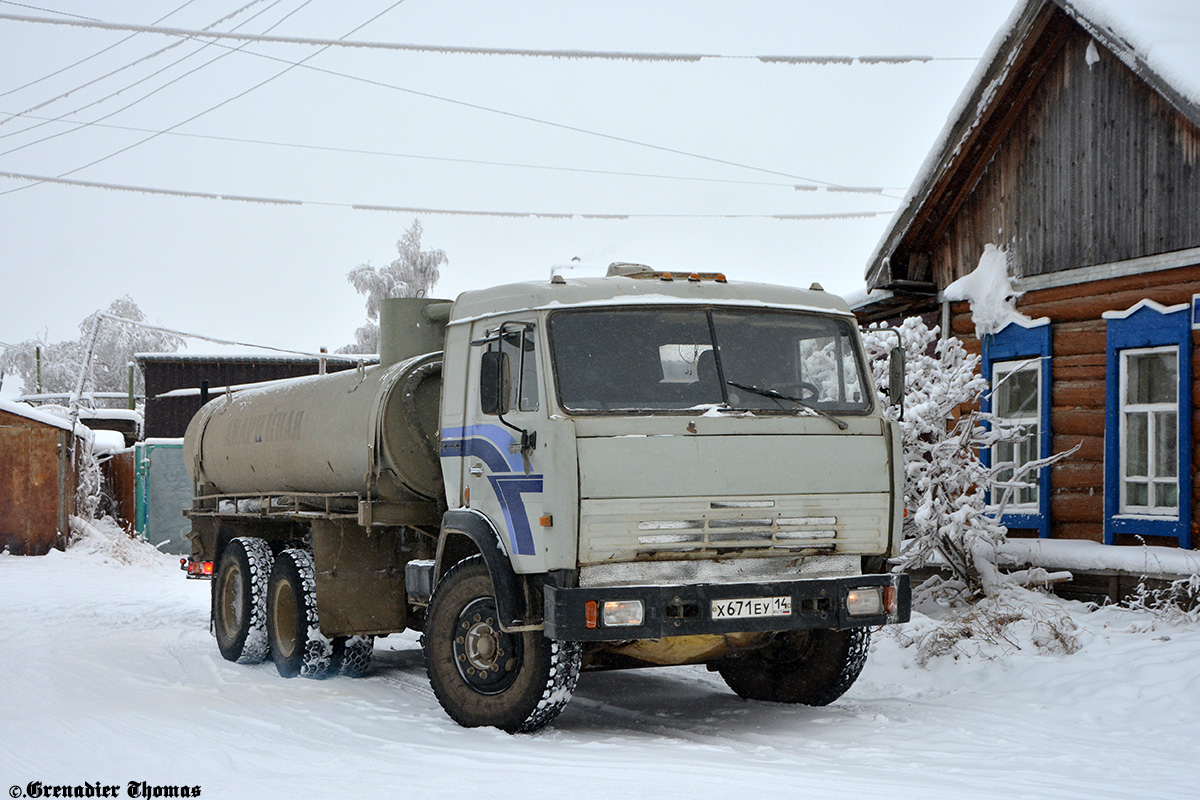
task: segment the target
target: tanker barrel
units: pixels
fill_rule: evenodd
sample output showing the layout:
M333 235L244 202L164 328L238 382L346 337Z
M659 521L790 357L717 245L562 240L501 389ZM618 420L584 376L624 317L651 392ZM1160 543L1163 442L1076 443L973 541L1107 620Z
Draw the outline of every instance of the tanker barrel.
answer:
M441 352L427 352L396 363L267 383L215 399L202 407L189 424L184 444L185 461L194 482L207 484L220 493L325 493L350 494L398 502L442 501L443 485L437 444L441 381ZM431 345L434 336L428 335L418 346Z

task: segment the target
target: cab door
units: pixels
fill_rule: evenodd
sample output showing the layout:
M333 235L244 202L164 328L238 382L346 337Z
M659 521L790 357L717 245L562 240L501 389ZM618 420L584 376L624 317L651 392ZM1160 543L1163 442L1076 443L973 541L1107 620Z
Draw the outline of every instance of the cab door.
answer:
M544 571L544 548L540 540L544 505L545 451L538 437L545 420L542 383L542 369L537 327L531 317L516 317L499 322L493 320L475 322L472 334L472 361L477 389L468 400L468 416L474 419L463 429L464 483L470 506L486 515L496 528L518 572Z

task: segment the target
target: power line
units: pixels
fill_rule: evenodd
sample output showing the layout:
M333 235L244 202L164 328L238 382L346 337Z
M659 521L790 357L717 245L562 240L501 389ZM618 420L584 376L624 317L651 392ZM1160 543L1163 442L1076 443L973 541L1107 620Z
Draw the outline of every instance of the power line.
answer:
M413 214L482 217L572 220L689 219L771 219L783 221L837 220L867 218L893 214L894 210L835 213L795 214L734 214L720 213L698 214L598 213L458 209L302 200L169 189L0 171L0 177L18 180L155 195L285 206L318 206L367 211Z
M199 54L214 43L202 43L200 47L163 66L147 75L107 95L47 121L5 134L0 134L1 139L26 133L54 122L64 121L68 117L100 104L154 78L170 69ZM236 51L225 48L225 52L156 87L142 96L98 118L95 122L106 120L146 100L185 78L230 55ZM149 60L185 42L181 41L161 49L83 85L33 107L35 109L43 107L131 67ZM0 157L75 132L77 128L47 135L1 152ZM212 27L245 11L263 0L252 0L248 4L208 26ZM247 24L283 1L275 0L267 7L240 23L237 27ZM306 0L301 5L273 24L272 29L313 1ZM15 117L11 116L0 124L4 124Z
M163 134L168 133L197 118L241 97L297 67L382 88L386 88L424 98L546 126L700 160L797 180L821 186L850 190L855 189L830 182L692 152L578 127L469 102L310 65L306 63L327 48L322 49L297 62L246 49L245 43L236 49L213 41L213 45L228 50L241 52L288 65L282 72L221 103L134 144L70 171L61 173L59 177L70 175L127 151ZM347 37L389 11L404 0L398 2L350 32ZM30 187L19 187L5 192L0 192L0 196L25 189ZM892 199L900 198L884 194Z
M67 97L72 94L106 79L123 71L155 58L163 53L187 43L188 39L180 39L180 40L160 49L146 55L107 73L84 83L56 96L35 105L25 110L24 114L31 112L52 104ZM217 20L206 28L214 27L242 13L263 0L252 0L249 3ZM0 125L6 124L14 117L10 117L0 121ZM96 103L93 103L81 108L77 108L73 113L80 111ZM42 126L36 125L25 129L26 131ZM13 5L12 0L0 0L0 2L7 2ZM252 20L264 12L260 12L249 19ZM184 58L189 57L199 51L198 49ZM281 0L276 0L269 8L277 4ZM131 85L135 85L147 79L143 79ZM109 99L110 95L97 102ZM152 77L158 74L157 72L147 77ZM239 24L239 26L251 20L246 20L245 22ZM173 63L179 63L180 59ZM80 17L80 19L89 19ZM17 131L20 133L25 131Z
M127 42L136 37L139 33L133 33L114 43L59 69L19 86L0 93L0 98L18 92L68 71L89 61ZM197 0L187 0L183 4L151 23L156 24L174 15Z
M142 139L83 165L59 174L57 178L62 178L89 168L146 143L228 104L275 80L324 52L327 48L322 48L299 62L286 62L288 66L271 76L255 84L247 89L196 114L162 131L158 131ZM397 1L345 34L349 36L383 16L407 0L395 0ZM235 49L216 43L209 43L229 51L222 56L239 51L248 45L244 43ZM28 185L0 193L0 196L29 188ZM305 0L301 7L308 4L312 0Z
M707 59L756 60L764 63L798 65L887 65L941 61L978 61L977 58L922 55L730 55L707 53L657 53L626 51L601 51L570 49L538 49L477 47L386 42L352 41L334 39L202 31L194 29L108 22L83 18L65 19L46 18L12 14L0 14L0 19L9 21L177 36L276 44L335 47L444 54L539 57L575 60L617 60L628 61L692 63Z
M552 165L446 157L290 142L175 131L167 131L97 122L87 122L59 119L54 120L29 114L16 114L30 119L54 121L81 127L93 127L142 133L163 133L176 137L337 153L476 165L505 167L615 176L788 188L800 191L814 191L820 188L833 192L849 192L869 194L879 194L885 191L902 191L907 187L823 187L774 181L757 181L598 169ZM3 115L10 112L0 111Z
M362 356L355 357L346 355L327 353L316 353L241 342L181 331L157 325L125 318L103 312L97 312L99 317L120 323L127 324L147 329L222 345L254 348L292 355L310 356L332 360L355 362L361 360Z

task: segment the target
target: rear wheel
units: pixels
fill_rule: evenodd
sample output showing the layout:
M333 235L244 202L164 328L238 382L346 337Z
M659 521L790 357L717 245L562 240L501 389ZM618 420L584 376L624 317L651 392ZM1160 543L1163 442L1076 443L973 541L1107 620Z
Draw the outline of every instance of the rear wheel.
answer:
M353 678L363 677L368 671L373 653L374 637L369 635L363 636L338 637L333 640L331 662L329 671Z
M822 706L831 703L847 691L857 678L866 662L870 635L868 628L856 628L842 631L828 630L796 631L779 633L766 647L727 658L716 664L718 671L729 687L741 697L748 699Z
M287 549L277 558L272 569L267 596L268 635L272 658L280 674L284 677L303 676L313 678L324 678L329 669L333 650L332 642L320 632L315 593L315 576L312 557L307 551L299 549Z
M429 607L424 634L425 655L428 677L440 703L450 717L464 727L493 726L512 733L533 731L554 720L569 700L580 671L581 653L580 643L548 640L541 631L506 633L500 629L492 583L483 559L476 555L457 564L438 584Z
M272 567L271 551L265 540L252 537L239 537L231 540L223 552L212 585L212 611L214 631L220 653L227 660L239 663L261 663L266 657L269 649L267 632L266 605L269 578Z

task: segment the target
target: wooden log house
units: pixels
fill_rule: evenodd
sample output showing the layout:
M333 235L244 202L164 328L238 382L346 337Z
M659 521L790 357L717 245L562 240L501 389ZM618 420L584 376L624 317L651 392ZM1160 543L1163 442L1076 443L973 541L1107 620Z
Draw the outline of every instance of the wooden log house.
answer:
M864 323L938 311L943 325L983 356L983 372L993 383L992 411L1027 425L1030 442L984 455L1018 464L1080 445L1071 458L1026 476L1004 521L1015 531L1045 537L1192 548L1199 540L1196 432L1200 427L1200 179L1200 6L1157 0L1024 0L997 36L867 267L868 297L855 308ZM945 302L944 289L979 266L989 244L1003 252L1019 312L1029 318L977 337L973 306L967 302Z

